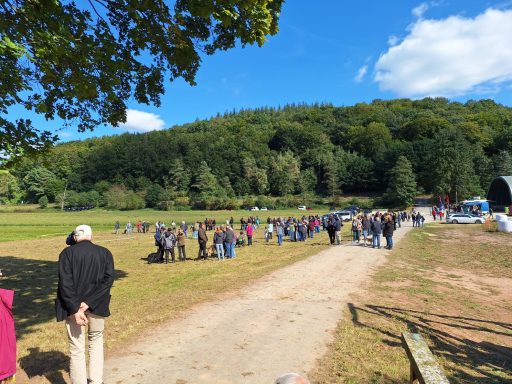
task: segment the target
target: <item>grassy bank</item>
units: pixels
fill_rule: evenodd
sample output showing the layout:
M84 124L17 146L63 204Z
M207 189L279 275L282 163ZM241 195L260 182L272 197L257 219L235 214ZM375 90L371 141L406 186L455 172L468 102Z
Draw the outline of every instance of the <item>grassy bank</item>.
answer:
M346 313L337 330L334 341L318 369L313 375L315 383L385 383L408 382L409 363L400 342L401 331L412 330L422 334L452 382L463 383L508 383L512 381L512 260L511 256L512 236L502 233L488 232L480 226L454 226L437 224L409 233L389 256L389 262L378 271L369 285L364 296L355 297L346 309Z
M226 292L238 289L271 271L293 263L318 252L326 247L328 242L327 235L323 233L304 243L292 243L287 240L281 248L274 241L266 244L263 238L263 228L256 231L254 246L237 249L237 259L220 262L213 259L206 261L194 261L165 265L148 265L141 259L154 250L152 234L113 235L110 231L94 232L94 242L109 248L114 256L117 277L112 291L111 316L108 320L106 342L109 353L115 353L134 337L165 322L172 325L172 319L195 304L217 298ZM55 237L0 243L0 268L4 274L0 281L0 287L17 290L14 309L18 338L18 355L20 366L19 382L42 383L63 382L68 365L66 336L63 324L54 321L54 302L57 284L57 265L58 255L64 246L64 237ZM186 246L188 258L196 258L198 249L197 242L190 239ZM111 215L93 220L112 220Z

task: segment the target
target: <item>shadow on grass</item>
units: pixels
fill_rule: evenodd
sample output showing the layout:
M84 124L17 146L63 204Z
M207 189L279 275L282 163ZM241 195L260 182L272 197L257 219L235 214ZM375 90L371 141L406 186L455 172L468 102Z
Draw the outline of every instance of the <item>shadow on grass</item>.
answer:
M453 382L478 383L490 384L511 382L506 377L512 376L512 348L485 341L476 341L460 336L460 331L471 332L475 339L486 339L486 334L491 333L500 337L508 337L512 343L512 324L502 322L465 317L423 312L404 308L389 307L373 305L358 307L349 302L348 307L351 314L353 325L360 327L366 327L377 331L388 337L382 342L393 347L401 347L400 334L385 326L379 327L362 323L360 313L362 312L369 316L383 317L392 320L402 322L411 332L418 332L428 337L432 344L432 351L454 364L450 367L451 373L449 377Z
M29 348L29 355L22 358L19 361L20 368L25 372L29 379L39 376L43 376L52 384L66 384L66 381L63 376L62 371L69 372L69 360L68 356L61 352L55 351L45 351L47 352L40 351L38 347L34 348Z
M58 261L52 261L36 260L9 256L0 256L0 268L4 276L0 280L0 287L7 289L15 290L14 306L13 311L15 319L17 337L21 338L34 331L33 326L55 320L55 303L58 281ZM126 277L127 273L121 270L115 270L116 280Z

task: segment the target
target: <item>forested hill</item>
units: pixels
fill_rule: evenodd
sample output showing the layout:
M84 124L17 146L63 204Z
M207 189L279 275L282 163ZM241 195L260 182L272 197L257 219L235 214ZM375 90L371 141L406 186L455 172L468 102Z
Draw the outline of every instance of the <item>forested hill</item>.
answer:
M383 191L402 177L406 178L411 164L419 192L465 196L485 193L493 176L512 173L512 109L487 100L457 103L442 99L426 99L414 101L406 99L357 104L346 108L329 105L291 105L281 108L264 108L237 112L164 130L142 134L126 134L58 145L39 159L23 159L7 173L0 175L4 180L0 199L38 201L44 194L50 201L62 199L60 195L66 187L67 199L88 198L115 207L115 201L124 199L140 206L176 205L180 206L221 207L233 204L233 197L262 195L281 196L307 193L328 196L344 193ZM392 172L401 155L401 171Z

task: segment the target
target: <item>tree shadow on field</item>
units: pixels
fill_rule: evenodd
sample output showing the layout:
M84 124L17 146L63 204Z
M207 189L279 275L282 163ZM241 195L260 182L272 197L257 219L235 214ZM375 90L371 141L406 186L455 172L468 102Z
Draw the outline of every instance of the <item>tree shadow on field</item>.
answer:
M431 349L435 355L442 356L448 361L452 363L448 377L452 382L493 384L498 383L508 383L512 374L512 348L504 345L499 345L485 340L489 333L493 335L493 340L498 337L505 341L507 345L512 345L512 324L503 322L466 317L424 312L405 308L389 307L370 304L358 307L349 302L348 306L354 326L372 329L382 334L382 342L392 347L401 347L401 334L391 326L385 326L386 322L378 321L383 318L404 323L402 329L420 333L430 341ZM367 323L361 321L361 314L366 319ZM470 338L462 336L470 333Z
M22 338L26 335L34 331L33 327L38 324L45 323L51 320L55 320L55 303L58 281L58 261L50 261L29 259L10 256L0 256L0 267L3 275L0 279L0 288L15 290L13 311L15 319L17 337ZM127 276L127 273L121 270L115 270L116 281Z
M43 376L52 384L66 384L66 381L62 373L64 371L69 373L69 360L68 356L61 352L55 351L40 351L39 347L34 348L29 348L29 354L19 360L20 367L30 379L39 376Z

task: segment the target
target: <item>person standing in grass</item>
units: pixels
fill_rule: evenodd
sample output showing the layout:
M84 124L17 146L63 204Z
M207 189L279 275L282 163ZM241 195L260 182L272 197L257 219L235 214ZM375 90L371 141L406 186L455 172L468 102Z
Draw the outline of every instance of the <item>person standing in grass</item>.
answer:
M223 232L221 227L217 227L214 235L214 239L213 239L216 249L218 260L224 260L224 236L225 238L224 232Z
M103 384L103 367L104 363L103 344L103 337L105 318L109 316L110 290L114 281L114 262L111 252L107 249L92 243L92 228L87 225L79 225L74 232L75 244L64 249L59 256L58 266L59 270L56 306L57 321L65 321L70 351L70 376L72 384ZM85 340L87 334L88 341L89 361L89 370L87 370L86 363Z
M177 242L179 258L180 262L185 262L186 260L186 253L185 249L186 241L186 237L183 230L180 228L178 229L177 238Z
M254 225L251 223L249 223L246 228L247 240L247 245L250 246L252 245L252 240L254 232Z
M208 238L205 230L206 226L203 222L199 227L198 232L198 240L199 248L197 260L204 259L202 260L207 260L207 250L206 252Z
M176 245L176 236L174 232L174 229L168 228L166 232L164 234L162 238L163 247L164 253L164 261L166 265L169 261L169 252L171 255L171 263L175 263L175 249L174 249Z

